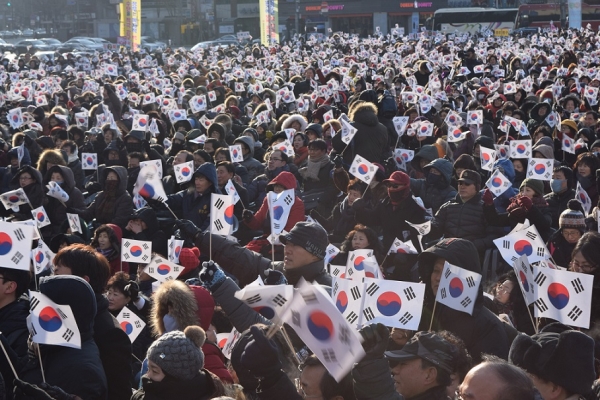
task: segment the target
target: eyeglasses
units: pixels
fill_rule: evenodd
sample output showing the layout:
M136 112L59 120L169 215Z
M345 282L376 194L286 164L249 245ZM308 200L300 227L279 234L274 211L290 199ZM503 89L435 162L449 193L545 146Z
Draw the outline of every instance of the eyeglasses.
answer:
M278 161L282 161L282 159L274 158L269 158L269 162L274 161L272 162Z
M506 287L501 284L500 284L496 287L496 291L497 293L501 293L510 294L512 290L513 289L507 289Z
M562 234L565 238L576 237L580 237L581 235L582 234L578 231L568 232L563 231Z
M302 387L302 385L299 378L297 378L293 381L295 382L295 386L298 392L302 397L303 399L316 398L321 398L324 396L320 395L307 395L304 391Z
M576 260L572 260L570 265L576 269L580 270L586 273L590 273L593 272L597 269L597 266L588 264L581 264Z
M22 176L18 178L20 179L18 180L22 181L26 181L33 180L33 178L32 177L28 177Z

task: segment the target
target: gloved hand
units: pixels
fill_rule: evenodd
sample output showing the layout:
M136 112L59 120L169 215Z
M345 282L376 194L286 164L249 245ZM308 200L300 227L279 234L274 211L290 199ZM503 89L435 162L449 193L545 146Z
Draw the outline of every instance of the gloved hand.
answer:
M192 222L188 220L177 220L174 224L177 229L179 229L181 235L184 239L188 239L195 242L196 238L201 234L201 230Z
M338 154L336 154L333 159L334 164L336 169L344 167L343 166L343 161L342 157Z
M38 385L47 392L53 398L57 400L73 400L77 398L75 395L67 394L64 390L57 386L52 386L46 383L41 383L43 384Z
M389 158L385 160L385 165L386 171L390 171L395 172L397 169L398 171L398 166L396 162L394 157L389 157Z
M362 344L366 354L362 361L371 361L381 359L387 347L389 336L389 331L387 327L380 323L372 324L365 326L358 331L363 336L364 340Z
M270 269L268 269L264 272L267 277L263 282L267 285L285 285L288 283L287 280L281 271Z
M494 198L492 192L488 189L490 188L486 188L483 194L482 198L484 205L490 206L494 204L493 202Z
M254 213L250 210L244 209L242 213L242 217L244 221L248 222L251 221L254 216Z
M525 196L517 196L517 204L521 207L525 208L528 213L531 209L533 205L532 201L529 197Z
M514 197L511 202L506 209L511 219L518 222L523 222L525 219L527 214L527 210L519 204L519 200L518 197Z
M281 363L278 356L278 348L274 341L267 338L263 332L256 326L249 328L253 338L246 346L241 356L241 362L242 366L250 371L256 377L262 378L278 374L282 367Z
M124 288L124 293L128 295L131 299L131 300L135 302L139 299L139 287L136 281L130 281Z
M221 269L218 264L213 261L209 261L207 262L203 262L202 267L203 267L199 276L204 286L211 291L215 290L225 281L226 277L225 273Z
M14 386L13 392L15 400L25 399L44 400L55 400L55 399L38 386L26 382L19 379L15 379L14 382L15 388Z
M363 210L366 206L365 201L361 198L357 198L352 205L353 210L357 211L359 210Z

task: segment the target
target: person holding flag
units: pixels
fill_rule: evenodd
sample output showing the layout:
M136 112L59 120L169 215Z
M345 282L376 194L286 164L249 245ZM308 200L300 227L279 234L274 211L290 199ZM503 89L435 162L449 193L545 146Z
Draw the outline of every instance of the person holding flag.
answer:
M598 260L600 260L600 233L591 231L584 234L578 242L573 251L572 256L572 260L569 266L569 271L594 275L592 294L592 299L590 307L591 313L589 329L592 330L600 324L600 269L598 266Z
M28 200L28 204L22 204L18 206L19 210L15 212L12 210L7 210L3 207L1 207L0 215L6 216L13 215L15 216L17 220L27 220L31 219L31 211L41 206L44 206L49 202L44 192L44 188L42 184L42 176L40 172L31 166L27 165L20 168L11 181L12 185L19 187L24 191Z
M523 294L519 287L518 278L514 270L509 272L499 277L489 292L494 298L491 303L485 306L497 315L504 314L508 317L513 327L521 332L531 335L537 333L532 323ZM489 302L489 298L485 297L484 301Z
M559 228L551 237L547 244L548 249L556 265L563 267L568 267L571 263L573 251L578 242L586 231L587 227L584 213L581 204L577 199L571 199L567 205L567 209L560 214L559 223Z
M434 331L447 330L454 334L464 341L466 347L475 362L480 361L483 353L495 355L503 358L507 357L511 341L517 332L501 322L483 303L483 290L479 286L472 314L455 310L443 304L437 302L442 274L446 262L463 269L480 274L481 270L478 252L471 241L457 238L445 238L419 255L418 267L421 279L426 286L423 315L421 322L420 329L427 330L431 324ZM460 280L451 283L455 295L459 295L468 287Z
M28 271L4 267L0 267L0 331L6 342L19 358L27 356L27 341L29 334L26 323L26 319L29 314L29 308L28 301L21 297L27 290L31 281L31 273ZM5 371L0 371L1 375Z

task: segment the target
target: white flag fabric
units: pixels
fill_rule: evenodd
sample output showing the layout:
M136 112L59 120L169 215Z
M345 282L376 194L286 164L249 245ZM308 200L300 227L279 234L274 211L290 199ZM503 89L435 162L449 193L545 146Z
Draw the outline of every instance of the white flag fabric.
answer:
M45 194L48 196L54 197L63 203L65 203L69 200L69 196L57 183L53 181L49 181L47 185L45 186L48 188L48 192Z
M286 139L282 142L273 145L272 148L274 150L276 149L281 151L287 155L289 157L295 156L295 152L292 144L293 143Z
M132 129L132 130L136 130L145 132L149 129L150 119L149 121L149 116L145 114L137 114L133 116Z
M362 301L364 294L364 283L360 280L351 280L342 278L334 277L332 285L332 298L339 312L340 312L352 327L359 328L362 307Z
M227 194L223 195L212 193L211 196L210 225L210 232L213 234L222 235L226 236L231 234L233 230L234 218L234 208L233 197Z
M143 161L139 163L140 167L140 172L144 167L148 166L152 168L150 169L155 172L161 180L163 177L163 173L162 160L158 159L156 160Z
M194 161L190 161L174 166L174 171L177 183L183 183L191 181L193 175L194 167Z
M223 348L223 354L225 358L230 359L231 359L231 355L233 350L235 346L242 336L240 332L238 332L234 327L228 336L227 339Z
M29 292L30 302L30 330L31 338L34 343L50 345L56 345L80 349L81 347L81 336L77 324L70 306L66 305L59 305L55 303L42 293L31 291Z
M503 237L498 238L493 241L502 256L507 263L511 265L522 255L527 256L530 263L534 263L549 258L550 254L539 234L535 226L530 226L525 229L511 233Z
M97 154L95 153L82 153L82 169L85 170L96 170L98 167L98 163Z
M428 121L421 121L417 130L417 136L432 136L434 131L435 125L432 123Z
M232 145L228 147L230 148L229 149L231 160L231 162L237 163L245 161L244 160L244 158L241 145Z
M79 232L79 233L83 233L81 228L80 219L78 214L73 214L67 213L67 219L69 223L70 229L72 233Z
M397 148L394 152L396 164L400 166L409 162L414 158L414 150L409 150Z
M540 180L550 181L552 176L554 161L553 159L535 158L531 158L528 163L527 177L530 178Z
M496 169L490 177L486 184L486 185L495 196L499 196L507 190L512 186L512 182L502 174L499 169Z
M295 201L295 189L288 189L278 194L273 191L267 194L268 198L271 232L271 236L277 236L282 232L285 227L292 207Z
M479 274L450 264L446 261L436 296L436 301L453 309L464 312L472 315L474 306L477 298L482 276Z
M562 139L561 144L561 148L562 150L571 154L575 154L575 141L567 135L565 134L564 133Z
M510 158L525 158L527 159L531 157L532 152L531 148L532 144L531 145L531 140L512 140L510 143Z
M415 224L411 223L410 222L405 220L406 223L417 231L420 236L423 236L428 235L431 229L431 221L427 221L423 223L419 224Z
M7 210L18 211L20 205L29 203L27 196L22 188L20 188L12 191L6 192L0 196L0 199Z
M138 194L143 197L165 202L167 197L167 196L163 186L162 181L154 167L148 165L141 167L133 192L134 195Z
M19 146L17 146L18 165L21 166L21 162L24 156L25 152L25 141L23 141L23 143Z
M178 121L184 121L187 119L187 115L186 110L182 109L176 109L172 110L168 110L167 114L170 120L173 124L177 122Z
M589 215L590 212L592 208L592 203L591 199L585 190L584 190L579 182L577 182L576 192L575 197L582 205L585 212L586 216Z
M206 96L204 95L199 95L192 97L188 103L193 113L198 113L196 112L204 111L207 109Z
M136 210L140 209L146 206L147 206L147 202L141 195L137 194L136 193L133 197L133 201L134 205L136 208Z
M252 309L260 314L264 317L270 320L280 320L283 315L293 296L294 289L292 285L267 285L265 286L247 286L243 289L235 293L235 297L249 305Z
M365 277L375 277L375 273L374 270L379 268L373 250L369 249L359 249L349 252L346 267L346 278L361 281Z
M512 264L514 270L517 277L518 282L522 292L526 303L528 305L534 302L536 298L535 298L533 282L533 271L531 266L526 256L524 254Z
M342 125L341 134L341 140L348 146L354 137L357 131L357 129L344 119L341 120Z
M116 318L121 328L128 336L132 344L142 331L146 325L146 324L140 317L125 306Z
M480 146L480 150L481 156L480 155L481 164L481 168L488 171L492 171L496 155L496 151L482 146Z
M554 319L567 325L588 329L590 322L593 281L594 275L533 266L535 302L534 300L534 316Z
M240 202L240 197L231 179L230 178L224 188L226 193L232 196L233 198L233 203L234 205L238 203L239 200Z
M418 252L410 240L405 242L404 242L397 238L396 237L389 249L388 254L418 254Z
M394 125L394 127L398 135L398 136L402 136L404 133L407 127L409 119L409 117L399 116L395 117L394 117L392 121Z
M498 160L507 159L509 158L510 148L508 145L494 145L495 150L496 152L496 156Z
M180 240L175 238L175 236L171 236L171 237L168 241L168 260L174 263L179 263L179 257L182 247L183 249L184 244L184 240Z
M340 251L341 250L332 244L328 244L328 245L325 252L324 264L327 265Z
M0 265L5 268L24 270L29 271L31 250L35 227L24 224L16 224L8 222L0 221Z
M181 273L185 268L172 262L162 257L155 254L152 258L148 265L144 268L144 272L155 279L161 283L171 280L176 279Z
M85 130L89 129L88 128L88 112L84 111L84 112L75 113L74 115L77 126Z
M10 109L7 115L7 118L10 125L12 129L17 129L22 126L24 122L21 108Z
M365 278L364 280L365 288L361 319L361 324L381 323L387 326L410 330L418 330L422 312L425 289L425 284L399 281Z
M364 182L368 185L371 182L377 171L377 167L365 159L358 155L356 155L350 167L349 172L353 175L360 180Z
M339 382L351 369L353 365L364 357L365 353L361 344L362 339L358 333L346 320L337 309L329 296L321 286L309 284L302 279L298 284L294 296L283 317L283 321L292 327L300 338L319 359L334 379Z
M37 275L44 271L51 264L54 254L48 247L42 239L38 240L38 244L37 248L32 250L32 259L34 264L35 274Z
M41 206L31 211L33 218L36 222L37 223L37 227L41 229L42 228L46 226L51 224L51 222L43 206Z
M449 127L447 138L449 143L458 142L464 140L469 132L468 130L463 130L462 128L457 126L458 127Z
M152 241L144 241L129 239L125 239L122 241L121 254L121 260L124 261L134 263L141 263L146 264L150 262L152 250Z

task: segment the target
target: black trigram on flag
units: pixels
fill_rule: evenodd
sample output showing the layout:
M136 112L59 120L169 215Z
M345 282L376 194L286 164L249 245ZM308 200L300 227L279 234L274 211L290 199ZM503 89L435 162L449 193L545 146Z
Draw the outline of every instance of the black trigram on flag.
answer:
M366 288L366 293L372 296L378 291L379 287L376 283L371 283L367 289Z
M66 314L63 312L62 311L60 308L56 308L57 313L58 313L61 318L62 319L64 320L68 318Z
M534 280L535 283L539 286L543 286L544 282L546 281L547 277L543 272L539 272L536 276Z
M294 199L288 194L283 200L287 205L293 204L292 203Z
M544 312L548 310L548 306L546 304L543 299L537 299L534 303L540 312Z
M224 226L223 225L220 219L216 219L214 222L214 224L217 230L222 230Z
M375 318L374 314L371 309L372 308L368 307L362 311L367 321L369 321Z
M347 274L350 276L352 276L354 272L353 268L351 268L347 270Z
M281 295L279 294L272 299L272 300L274 303L281 307L282 306L287 302L287 299Z
M35 310L35 309L40 302L36 297L32 297L32 299L30 301L30 309L31 311Z
M350 331L347 327L341 327L338 337L341 342L345 344L349 344L351 336Z
M446 269L445 273L444 274L444 275L446 279L450 276L451 272L450 269Z
M473 301L469 298L471 297L467 297L461 301L461 305L465 308L469 306L472 302Z
M536 252L537 256L542 257L545 255L546 249L543 247L538 247Z
M338 276L340 272L340 269L337 267L333 270L332 275L334 276Z
M68 328L67 328L62 337L65 341L70 342L74 334L74 332Z
M412 321L413 316L408 312L406 312L398 321L404 325L406 325L411 319Z
M337 362L337 357L336 359L335 351L332 349L324 349L323 352L323 357L326 363L327 362Z
M150 249L149 248L148 244L146 243L145 243L141 246L146 250Z
M404 290L405 297L407 298L408 302L409 301L415 298L416 296L414 292L412 287L409 287L405 289Z
M527 231L526 234L527 237L533 240L535 240L537 238L537 234L533 233L534 232Z
M357 320L358 319L358 315L353 311L352 311L346 316L346 320L351 324L354 324Z
M249 298L245 300L247 304L253 304L262 300L262 299L260 294L255 294L257 295L252 296Z
M123 318L128 319L129 319L131 315L130 314L129 312L124 312L122 315Z
M126 241L123 245L123 247L128 248L130 248L128 247L132 244L128 241Z
M584 291L584 288L580 280L580 278L576 278L576 279L571 281L571 283L573 287L577 294L578 294Z
M175 272L179 272L180 268L180 267L176 265L176 266L173 267L173 271Z
M359 288L355 286L350 289L350 292L354 300L360 299L361 295Z
M307 294L302 294L303 299L305 302L305 304L311 304L317 302L318 302L316 295L313 293L305 293Z
M148 255L144 255L142 258L143 261L145 261L150 257Z
M32 323L30 330L31 335L32 337L36 335L37 333L37 332L34 326L33 325Z
M581 316L583 312L578 306L574 306L572 310L569 312L567 316L574 321L575 321Z
M503 248L508 249L510 249L510 241L508 240L503 240Z
M338 289L339 291L339 286L338 282L336 282L333 288L333 293L336 294L337 294Z
M292 311L292 323L296 326L301 327L301 317L299 312L297 311Z
M223 206L225 204L223 200L220 198L218 198L214 204L215 207L220 210Z
M443 287L440 291L441 298L444 299L445 299L447 295L446 293L446 289L444 288Z
M148 269L148 273L151 274L153 274L155 271L154 267L149 267Z
M474 280L472 276L470 276L466 278L466 281L469 287L471 288L475 286L476 285Z
M19 228L14 231L14 235L15 235L18 241L24 240L25 238L25 236L21 228Z
M11 259L12 262L18 265L23 258L23 256L18 250L13 256Z

